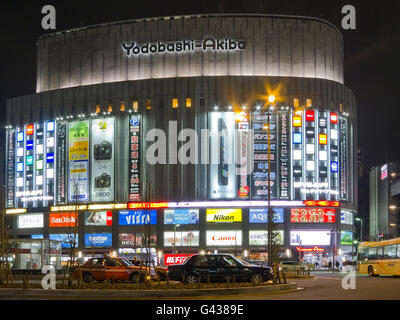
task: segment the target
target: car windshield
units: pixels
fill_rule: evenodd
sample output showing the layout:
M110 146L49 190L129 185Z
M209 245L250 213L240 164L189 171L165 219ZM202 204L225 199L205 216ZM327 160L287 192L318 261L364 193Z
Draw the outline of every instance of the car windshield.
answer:
M124 258L120 258L120 260L122 263L123 264L126 266L134 266L130 261Z
M251 265L251 264L237 257L231 256L230 257L232 258L240 263L240 264L245 265Z

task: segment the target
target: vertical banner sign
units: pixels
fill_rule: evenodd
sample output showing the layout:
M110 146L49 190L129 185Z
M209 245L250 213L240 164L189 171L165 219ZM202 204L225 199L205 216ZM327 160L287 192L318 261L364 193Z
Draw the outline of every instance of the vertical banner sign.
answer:
M280 128L279 145L279 181L280 191L279 198L282 200L286 200L290 198L289 192L290 188L289 187L290 184L289 179L289 156L290 152L289 147L289 126L288 119L289 117L287 112L281 112L279 119Z
M91 125L91 146L92 144L91 152L91 201L96 202L107 202L114 201L114 152L115 154L114 138L115 118L111 117L109 118L93 119Z
M347 123L346 119L340 119L340 141L339 139L340 147L340 151L339 149L340 157L340 199L343 200L347 200L347 145Z
M68 178L69 176L68 185L68 200L71 202L76 201L88 201L89 199L88 195L89 179L88 165L89 157L89 123L88 119L83 121L75 121L69 123L69 163Z
M267 129L268 117L267 113L254 112L252 115L252 126L254 133L254 142L253 146L254 152L254 169L252 175L252 182L251 187L253 199L265 199L268 195L268 140ZM277 195L277 191L276 174L277 170L276 155L276 119L274 114L270 114L270 160L271 166L270 171L271 199L276 199Z
M233 112L210 112L210 129L211 133L210 144L210 199L231 199L236 198L236 176L235 153L235 117Z
M15 201L15 129L7 130L7 187L7 208L14 208L15 206L14 199Z
M141 181L140 172L140 130L141 120L140 115L132 115L129 119L129 148L130 152L129 159L129 201L141 201L141 194L140 185Z
M239 159L237 163L239 172L238 179L238 187L239 189L237 195L238 199L248 199L250 195L250 173L248 161L250 161L249 150L249 143L250 145L249 136L250 138L249 129L249 114L245 112L241 112L241 119L237 122L238 144L238 151L239 151L237 155Z
M57 122L56 151L56 204L66 204L66 153L67 155L66 148L66 142L67 126L66 122Z

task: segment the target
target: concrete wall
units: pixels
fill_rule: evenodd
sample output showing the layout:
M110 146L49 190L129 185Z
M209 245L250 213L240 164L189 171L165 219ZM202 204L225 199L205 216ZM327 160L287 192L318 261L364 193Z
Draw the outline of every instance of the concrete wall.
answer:
M314 18L232 15L208 15L210 16L149 19L138 21L119 22L73 30L42 37L38 42L37 75L37 92L72 87L131 80L153 79L179 77L220 76L272 76L329 79L343 84L343 40L339 31L327 22ZM202 40L209 36L219 39L231 38L245 40L247 46L245 50L229 52L197 51L188 53L154 54L127 57L122 48L122 42L151 43L190 40Z

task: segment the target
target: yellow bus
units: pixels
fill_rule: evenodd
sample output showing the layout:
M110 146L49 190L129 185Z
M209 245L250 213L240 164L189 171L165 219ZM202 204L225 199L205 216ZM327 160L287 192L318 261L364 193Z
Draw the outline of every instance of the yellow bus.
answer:
M400 275L400 238L394 238L396 239L374 242L361 242L358 248L357 269L359 273L368 274L371 276L387 275L396 276Z

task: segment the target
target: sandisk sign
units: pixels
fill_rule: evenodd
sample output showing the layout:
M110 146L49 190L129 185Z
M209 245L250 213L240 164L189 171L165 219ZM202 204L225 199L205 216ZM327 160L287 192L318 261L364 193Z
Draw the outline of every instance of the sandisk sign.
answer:
M73 227L77 225L78 213L55 213L49 215L49 227Z
M242 232L241 230L237 230L235 231L207 231L206 236L207 242L207 246L238 246L242 245Z
M169 266L167 265L177 264L181 264L185 263L187 259L188 259L195 254L165 254L164 257L164 265Z

